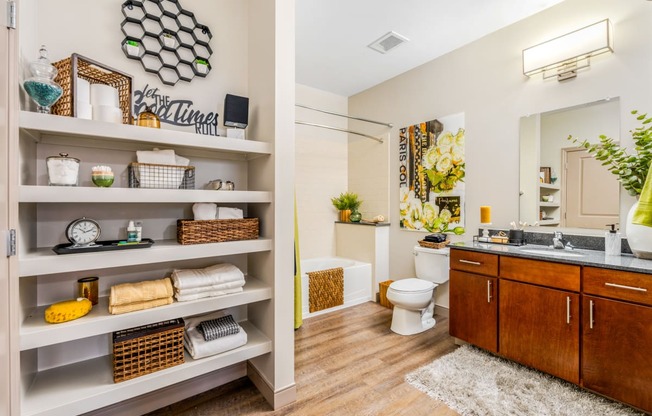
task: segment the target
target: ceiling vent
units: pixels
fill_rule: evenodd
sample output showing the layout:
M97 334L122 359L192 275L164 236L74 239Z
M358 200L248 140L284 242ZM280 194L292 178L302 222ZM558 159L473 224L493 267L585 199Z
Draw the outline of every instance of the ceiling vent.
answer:
M395 32L391 31L381 37L368 45L368 47L380 53L384 54L403 43L410 40L405 37Z

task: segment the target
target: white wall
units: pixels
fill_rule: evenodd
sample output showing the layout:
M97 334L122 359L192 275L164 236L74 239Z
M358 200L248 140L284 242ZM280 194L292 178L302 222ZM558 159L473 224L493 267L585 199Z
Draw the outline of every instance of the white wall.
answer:
M349 112L394 123L391 133L392 139L385 144L390 156L389 170L390 186L388 196L391 218L398 219L398 128L464 111L466 123L466 236L452 237L456 240L470 240L479 224L479 205L492 205L492 221L497 226L508 226L509 222L518 218L519 160L519 117L594 101L608 97L621 97L621 135L626 143L627 132L638 125L629 110L652 111L652 3L639 0L568 0L553 7L350 98ZM544 81L539 75L528 79L522 74L521 51L526 48L601 20L607 18L613 22L615 53L593 59L589 70L581 71L576 79L561 83L553 79ZM390 231L390 278L394 279L415 276L411 252L412 246L425 234L400 230L398 222L393 220ZM384 158L355 153L350 155L350 163L381 171L388 168ZM437 304L447 306L448 300L445 290L437 291ZM626 212L628 203L622 203L621 213Z
M330 199L348 190L347 179L349 175L347 165L347 134L339 131L297 124L295 131L296 140L295 181L299 229L300 253L302 259L335 256L335 228L334 223L338 218L338 214L332 204ZM345 97L298 84L296 84L296 103L341 114L348 114L348 101ZM303 108L296 107L296 120L336 127L344 129L348 128L347 119Z

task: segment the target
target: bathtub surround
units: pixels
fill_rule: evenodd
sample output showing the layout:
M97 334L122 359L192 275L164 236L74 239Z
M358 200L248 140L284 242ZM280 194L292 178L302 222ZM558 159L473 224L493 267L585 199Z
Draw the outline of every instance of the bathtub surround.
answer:
M442 401L462 415L494 414L553 415L564 416L640 416L644 414L629 407L586 391L579 390L576 386L559 379L492 355L473 346L465 345L452 352L407 375L405 380L416 388L433 398Z

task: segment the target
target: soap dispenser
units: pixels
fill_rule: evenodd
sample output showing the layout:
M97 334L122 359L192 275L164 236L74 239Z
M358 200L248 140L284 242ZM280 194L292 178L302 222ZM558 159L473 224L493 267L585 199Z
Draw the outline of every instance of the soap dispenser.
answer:
M605 232L605 255L612 256L621 256L621 235L615 228L617 224L606 224L612 228Z

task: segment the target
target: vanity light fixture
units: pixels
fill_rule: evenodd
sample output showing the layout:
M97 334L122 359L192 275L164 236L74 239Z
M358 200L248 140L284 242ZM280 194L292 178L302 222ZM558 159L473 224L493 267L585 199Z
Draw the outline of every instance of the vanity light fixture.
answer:
M527 76L542 73L544 79L555 77L560 81L576 77L578 69L590 67L590 58L608 52L613 52L613 30L609 18L542 43L523 50L523 73Z

